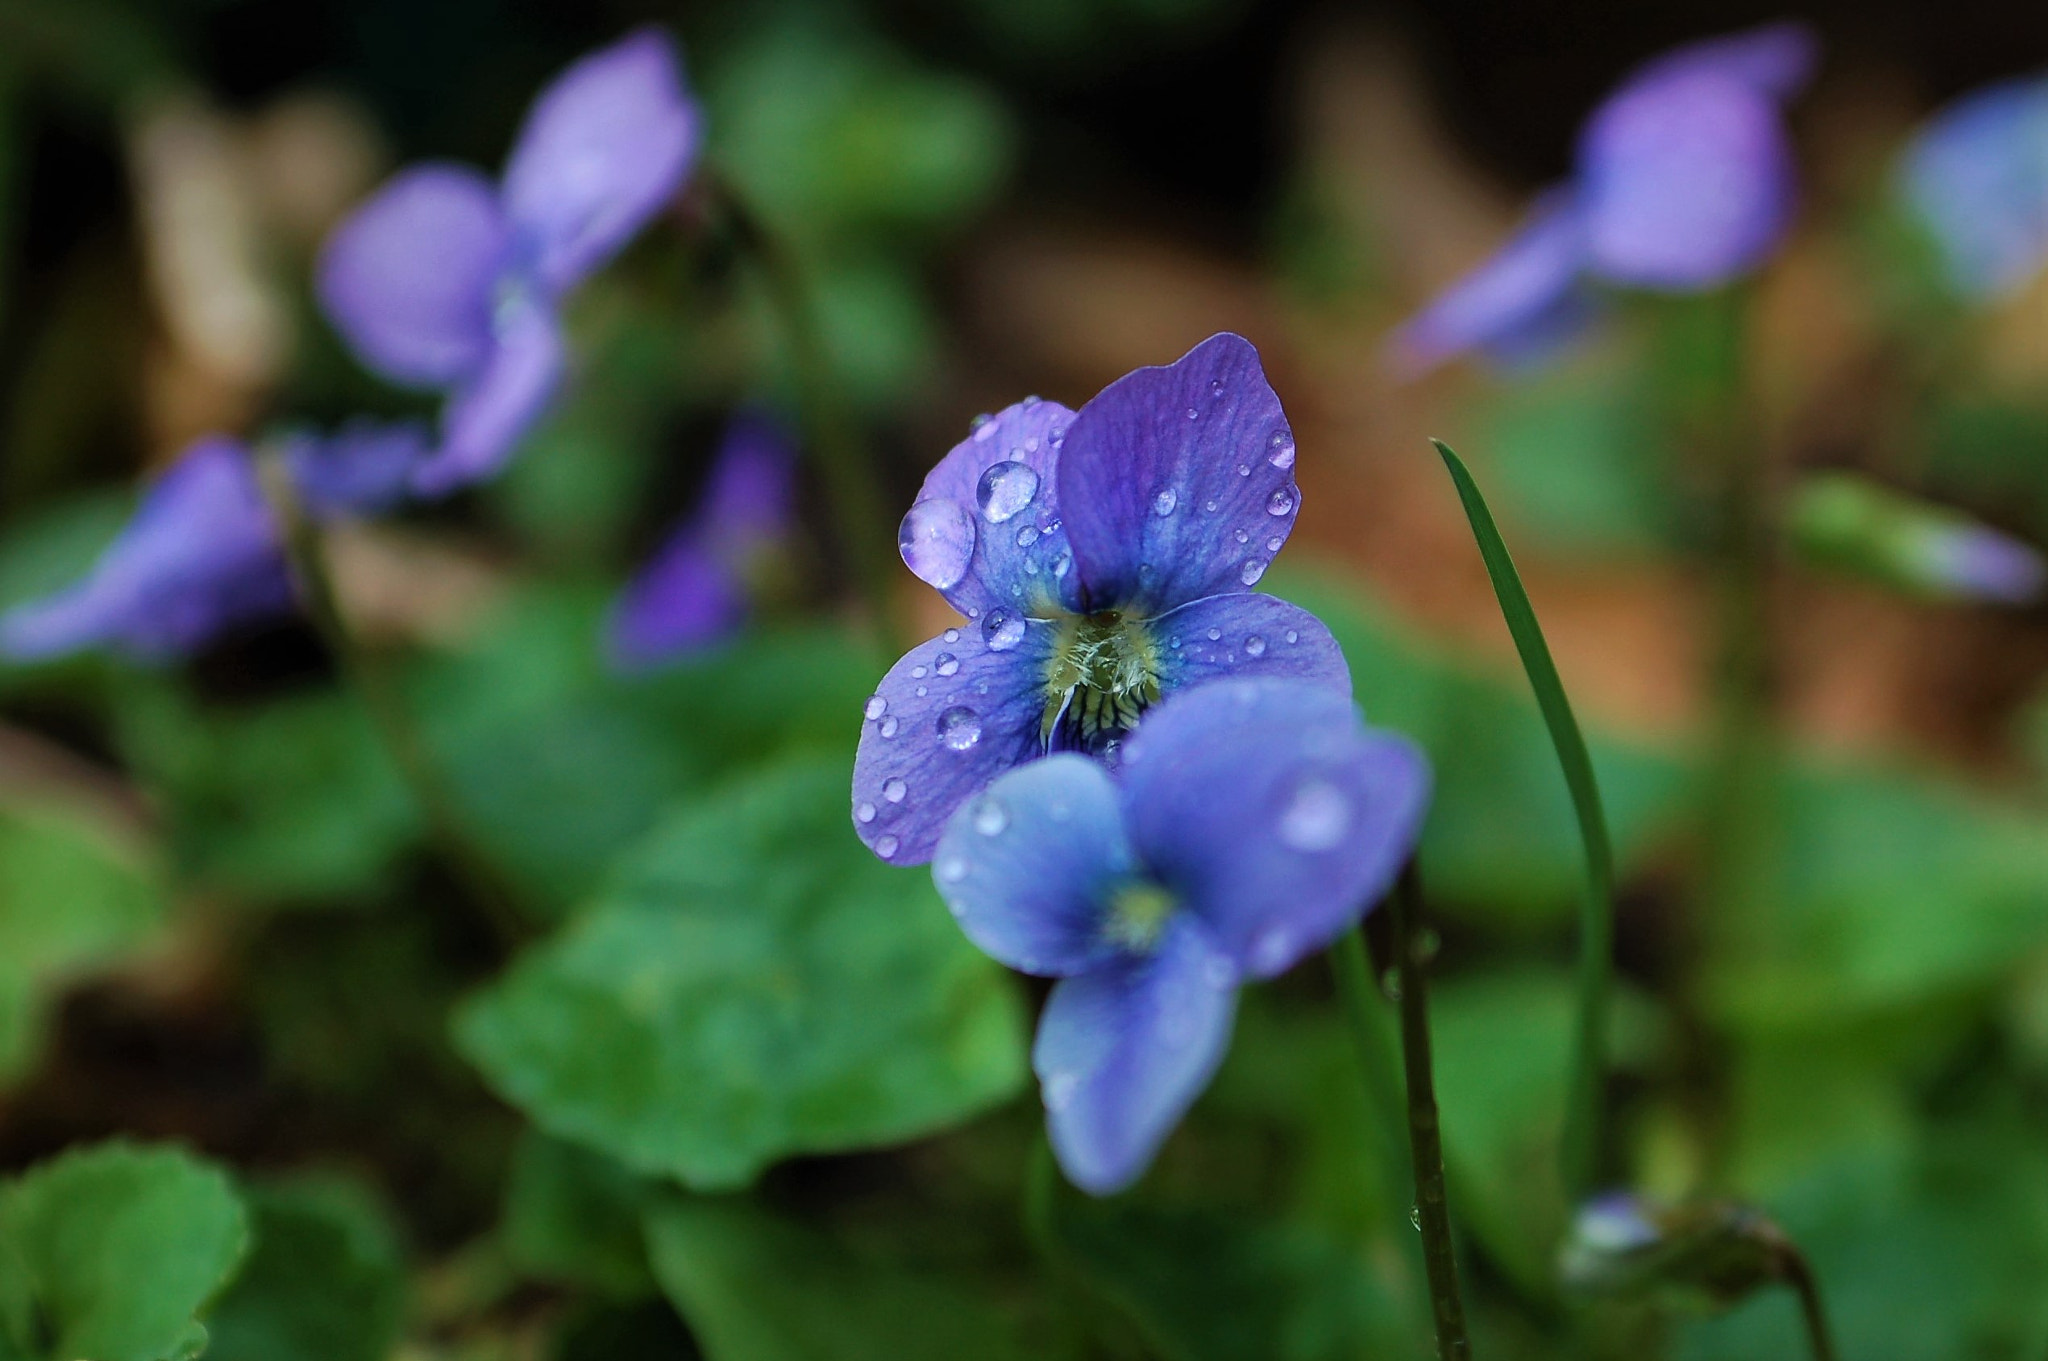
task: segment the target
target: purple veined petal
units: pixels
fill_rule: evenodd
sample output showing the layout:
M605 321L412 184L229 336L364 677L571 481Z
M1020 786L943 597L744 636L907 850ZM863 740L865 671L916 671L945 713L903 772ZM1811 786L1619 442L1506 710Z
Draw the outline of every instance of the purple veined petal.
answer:
M893 666L866 704L852 781L853 821L862 840L883 860L908 865L930 861L943 831L955 810L1004 772L1042 755L1046 665L1052 644L1052 627L1038 624L989 633L971 624L949 630L909 651Z
M995 609L1042 617L1054 609L1071 612L1079 606L1079 583L1060 513L1056 474L1059 450L1076 413L1058 403L1032 397L983 420L930 471L899 531L899 549L914 574L941 591L950 604L975 621Z
M1008 967L1039 976L1068 977L1103 966L1121 954L1103 930L1113 890L1137 876L1137 864L1126 837L1115 788L1102 766L1079 755L1059 754L1012 769L962 805L949 820L933 861L933 879L964 931L978 947Z
M1109 385L1078 412L1061 447L1057 475L1059 500L1086 608L1155 615L1204 596L1246 589L1256 577L1250 564L1272 560L1265 541L1288 536L1299 508L1293 434L1250 342L1223 332L1204 341L1172 365L1139 369Z
M1984 302L2020 289L2048 264L2048 76L2005 82L1971 94L1938 113L1915 138L1902 157L1897 175L1904 200L1931 232L1950 280L1965 296Z
M412 489L417 496L436 497L495 474L508 461L527 432L544 411L559 385L564 365L562 342L554 316L545 306L531 299L500 309L498 343L481 372L451 396L443 409L439 447L413 472Z
M1402 325L1390 336L1386 350L1394 366L1407 376L1418 376L1454 357L1476 349L1512 354L1531 336L1553 329L1584 306L1581 276L1585 261L1584 227L1568 192L1553 191L1541 198L1524 223L1500 250Z
M356 418L329 435L303 434L289 440L284 456L298 494L314 518L375 514L392 508L408 497L413 473L433 447L425 425L412 421L386 423Z
M1128 1187L1143 1174L1167 1136L1211 1080L1227 1049L1234 1018L1237 976L1229 958L1218 950L1200 921L1183 911L1171 918L1151 955L1123 957L1104 968L1060 981L1053 989L1042 1014L1032 1057L1042 1090L1053 1151L1070 1181L1091 1194L1107 1195Z
M1180 693L1153 709L1125 748L1122 786L1127 824L1141 860L1203 920L1221 948L1250 977L1271 977L1328 944L1383 896L1413 851L1428 801L1430 778L1426 759L1415 745L1394 734L1366 728L1349 699L1329 689L1293 681L1231 680Z
M493 350L492 311L494 290L507 257L508 231L493 187L481 173L464 166L438 163L418 166L393 177L328 236L317 264L316 289L327 316L367 367L393 382L427 388L447 387L478 371Z
M714 646L741 628L749 609L743 582L732 567L706 543L694 523L668 541L619 595L608 617L606 629L607 656L619 671L646 670Z
M166 659L194 650L231 625L290 611L293 593L277 527L245 448L235 440L213 436L193 444L147 488L134 516L82 581L49 597L17 607L0 620L0 650L19 660L36 660L108 643L146 660Z
M504 205L534 275L551 294L559 295L612 257L679 191L695 161L701 139L702 113L686 89L674 43L664 32L649 26L575 62L538 97L519 135L504 171Z
M1613 282L1656 290L1691 293L1720 286L1759 266L1776 246L1789 225L1796 198L1796 168L1777 102L1750 87L1709 70L1684 69L1663 79L1635 82L1602 105L1580 134L1577 182L1589 270Z
M1272 595L1242 591L1193 602L1152 621L1151 628L1159 643L1161 694L1172 694L1220 679L1246 677L1296 680L1316 684L1347 700L1353 691L1350 674L1340 647L1320 620L1308 611Z
M1795 21L1779 21L1736 33L1687 44L1646 62L1628 77L1621 89L1700 72L1731 80L1769 98L1788 100L1807 84L1819 60L1819 42L1811 27Z

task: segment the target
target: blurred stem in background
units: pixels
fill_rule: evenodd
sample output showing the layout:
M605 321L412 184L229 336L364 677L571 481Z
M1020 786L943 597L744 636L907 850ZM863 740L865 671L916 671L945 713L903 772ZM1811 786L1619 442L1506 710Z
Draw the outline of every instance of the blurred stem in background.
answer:
M1379 1180L1388 1199L1398 1201L1412 1185L1405 1133L1396 1114L1404 1106L1404 1091L1398 1055L1398 1043L1368 958L1362 927L1339 937L1329 952L1329 961L1343 1013L1358 1055L1369 1101L1373 1108L1374 1149Z
M707 169L701 177L739 246L759 272L788 347L806 443L820 472L841 550L851 566L858 591L884 643L901 646L909 640L896 615L891 583L898 558L890 535L894 526L883 507L881 473L857 428L834 373L803 262L745 198L732 179Z
M264 489L284 529L285 549L308 616L339 666L347 683L356 691L395 766L425 816L431 836L462 881L483 927L504 957L511 957L533 934L505 880L467 832L457 801L433 760L390 671L364 647L349 628L327 568L319 529L301 509L283 459L268 449L259 455L259 471Z

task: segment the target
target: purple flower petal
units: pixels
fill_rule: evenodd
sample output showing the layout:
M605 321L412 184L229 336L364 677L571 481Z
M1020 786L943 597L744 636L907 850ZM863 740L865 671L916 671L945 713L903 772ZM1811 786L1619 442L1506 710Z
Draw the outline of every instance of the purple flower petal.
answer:
M398 174L355 211L326 239L317 268L316 289L328 317L367 366L396 383L439 388L462 380L486 363L493 347L492 316L493 292L506 257L508 235L493 187L479 172L455 164L426 164Z
M2026 605L2039 598L2048 579L2048 564L2034 547L1984 525L1961 523L1929 527L1909 539L1909 566L1922 581L1945 594L2012 605Z
M1931 231L1953 284L1968 297L1984 301L2015 291L2030 281L2048 262L2048 76L2006 82L1972 94L1943 110L1919 133L1902 158L1899 181L1906 200Z
M1527 337L1556 329L1559 321L1583 313L1581 275L1585 261L1584 227L1567 194L1555 191L1540 201L1520 229L1498 252L1395 331L1388 341L1388 352L1397 369L1414 377L1453 357L1474 349L1510 352L1520 349Z
M862 839L881 858L901 865L930 861L949 818L960 805L1002 773L1042 754L1041 728L1046 700L1042 682L1054 630L1050 625L1034 624L991 635L974 626L950 630L908 652L887 674L866 706L852 784L854 826Z
M1818 61L1819 47L1815 33L1805 24L1787 21L1769 24L1741 32L1688 44L1645 63L1633 73L1623 88L1703 72L1738 83L1759 94L1782 101L1791 98L1808 82Z
M52 596L17 607L0 620L0 650L22 661L49 657L109 643L146 660L167 659L193 650L234 624L289 611L294 595L276 523L245 448L233 440L212 436L193 444L147 488L134 517L81 582Z
M1293 436L1252 345L1238 335L1213 335L1172 365L1139 369L1109 385L1078 412L1060 449L1057 476L1059 502L1086 608L1154 615L1206 596L1248 589L1274 555L1265 543L1288 537L1299 505Z
M1181 912L1168 922L1156 950L1056 984L1042 1014L1032 1059L1041 1083L1052 1147L1065 1173L1078 1186L1098 1196L1124 1189L1142 1175L1165 1138L1210 1081L1226 1050L1234 1017L1236 972L1197 919Z
M1169 613L1152 623L1153 633L1162 640L1161 693L1169 695L1219 679L1251 676L1312 682L1346 699L1352 694L1351 677L1340 647L1320 620L1306 610L1269 594L1241 592L1199 600Z
M1071 610L1079 605L1079 583L1060 518L1056 472L1061 444L1076 414L1058 403L1032 398L982 421L931 470L899 529L899 548L912 573L941 591L950 604L975 621L996 608L1042 618L1056 609Z
M321 519L344 515L372 515L391 508L407 497L414 472L432 447L426 429L418 422L382 423L357 418L327 437L311 434L292 439L284 454L296 490L313 516Z
M789 436L772 418L757 412L745 412L732 419L721 440L695 514L705 529L742 552L765 540L787 534L794 515L797 452Z
M1348 928L1383 895L1413 851L1428 800L1427 761L1413 744L1394 734L1366 729L1348 697L1321 687L1286 681L1223 681L1184 693L1155 708L1126 747L1122 787L1130 834L1144 863L1204 921L1221 949L1251 977L1273 977Z
M504 203L532 272L546 290L557 296L613 256L680 188L696 157L703 123L697 105L685 90L674 43L658 29L644 27L617 43L578 60L537 98L504 171Z
M1062 754L1026 764L1004 775L957 810L948 823L934 859L934 880L966 934L985 952L1011 968L1039 976L1068 977L1106 965L1121 953L1103 929L1112 892L1137 876L1137 865L1126 836L1115 788L1103 767L1079 755Z
M500 309L497 345L476 377L452 395L443 410L440 447L413 474L413 490L420 496L436 497L494 474L510 459L518 444L545 409L559 383L564 365L562 342L553 315L537 301Z

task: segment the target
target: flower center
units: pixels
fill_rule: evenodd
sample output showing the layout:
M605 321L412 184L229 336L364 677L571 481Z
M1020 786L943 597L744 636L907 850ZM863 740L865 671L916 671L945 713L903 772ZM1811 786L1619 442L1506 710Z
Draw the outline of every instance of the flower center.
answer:
M1112 611L1064 619L1047 670L1042 738L1048 751L1075 750L1094 755L1108 755L1160 695L1156 647L1143 623Z
M1149 952L1156 944L1177 905L1175 898L1168 890L1150 881L1134 880L1116 889L1111 895L1104 933L1113 943L1134 952Z

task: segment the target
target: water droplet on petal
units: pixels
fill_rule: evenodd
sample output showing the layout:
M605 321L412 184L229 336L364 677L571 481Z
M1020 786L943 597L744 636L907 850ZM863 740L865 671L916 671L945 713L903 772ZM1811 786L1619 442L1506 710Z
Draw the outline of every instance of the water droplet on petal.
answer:
M1053 575L1059 579L1064 579L1072 567L1072 557L1070 552L1062 550L1053 563Z
M982 736L982 725L977 713L964 706L957 706L947 710L940 718L938 729L941 739L948 748L957 751L964 751L974 746Z
M898 719L893 715L883 719L878 730L881 736L886 739L893 738L899 727Z
M872 823L877 816L878 810L872 802L863 801L856 807L855 812L856 819L863 824Z
M932 498L914 504L899 525L899 551L907 567L920 579L939 590L949 590L965 578L975 548L976 532L973 520L959 503L943 498Z
M1064 426L1054 428L1048 432L1047 440L1051 448L1057 449L1063 444L1066 433Z
M884 783L882 790L883 798L888 802L893 804L902 803L907 794L907 782L899 777L892 777Z
M1023 617L1003 608L998 608L990 611L982 625L985 643L991 651L1000 652L1011 650L1024 638L1027 626Z
M995 430L992 416L988 413L983 413L974 417L971 423L971 428L974 438L978 441L984 441L994 436Z
M912 668L911 674L914 679L921 679L928 674L928 669L925 665L921 664Z
M874 849L879 856L884 859L892 858L896 853L900 845L899 839L893 834L885 834L874 843Z
M915 695L920 698L928 696L928 687L921 684L915 687Z
M1249 477L1251 470L1251 466L1246 463L1240 463L1237 467L1236 471L1240 477Z
M1295 946L1294 935L1282 928L1272 928L1260 934L1251 944L1251 963L1255 971L1261 973L1276 972L1292 962Z
M1156 495L1153 504L1154 513L1161 517L1171 516L1177 505L1177 493L1170 488L1160 490Z
M1244 651L1248 657L1255 658L1263 656L1266 650L1266 643L1262 636L1256 635L1249 635L1244 642Z
M944 631L943 640L947 643L957 643L960 636L960 631L956 628L949 628Z
M1299 632L1293 629L1288 629L1285 634L1285 640L1289 645L1296 644L1299 640Z
M864 717L869 720L879 719L886 710L887 704L885 698L878 694L870 696L864 704Z
M1304 780L1296 787L1279 817L1277 832L1282 843L1297 851L1318 852L1333 849L1343 841L1350 828L1352 813L1350 800L1340 788L1323 779L1312 777Z
M1248 586L1256 584L1262 577L1267 565L1262 559L1248 559L1243 565L1239 573L1241 582Z
M982 798L972 815L972 825L975 831L982 835L991 837L999 835L1007 828L1009 820L1005 806L993 796Z
M964 858L956 855L942 858L935 868L936 877L944 883L956 884L964 880L968 872L968 864Z
M1038 473L1026 464L1010 460L991 465L982 475L977 487L977 500L983 514L991 523L1004 523L1028 506L1035 496L1039 483Z
M1182 644L1182 640L1178 635L1174 635L1169 640L1169 648L1172 650L1177 650L1181 648Z
M1291 467L1295 460L1296 448L1290 433L1284 429L1274 431L1269 440L1269 452L1267 461L1273 466L1284 469Z
M1215 378L1210 381L1209 388L1212 396L1221 396L1224 390L1225 384L1221 378Z
M1283 487L1274 491L1267 502L1267 511L1271 516L1285 516L1293 512L1295 501L1291 491Z
M1219 641L1221 637L1221 630L1217 627L1212 627L1207 632L1207 636L1210 641Z
M1266 548L1269 553L1278 553L1284 544L1284 539L1277 535L1269 538L1266 543Z
M958 659L951 653L941 653L934 660L934 672L941 677L950 677L958 673L960 666Z
M1040 531L1034 525L1026 525L1017 532L1016 543L1021 548L1029 548L1040 536Z
M1215 513L1218 508L1218 501L1212 498L1204 502L1203 510L1207 513Z
M1191 407L1186 409L1186 417L1191 421L1198 420L1200 414L1197 408Z

